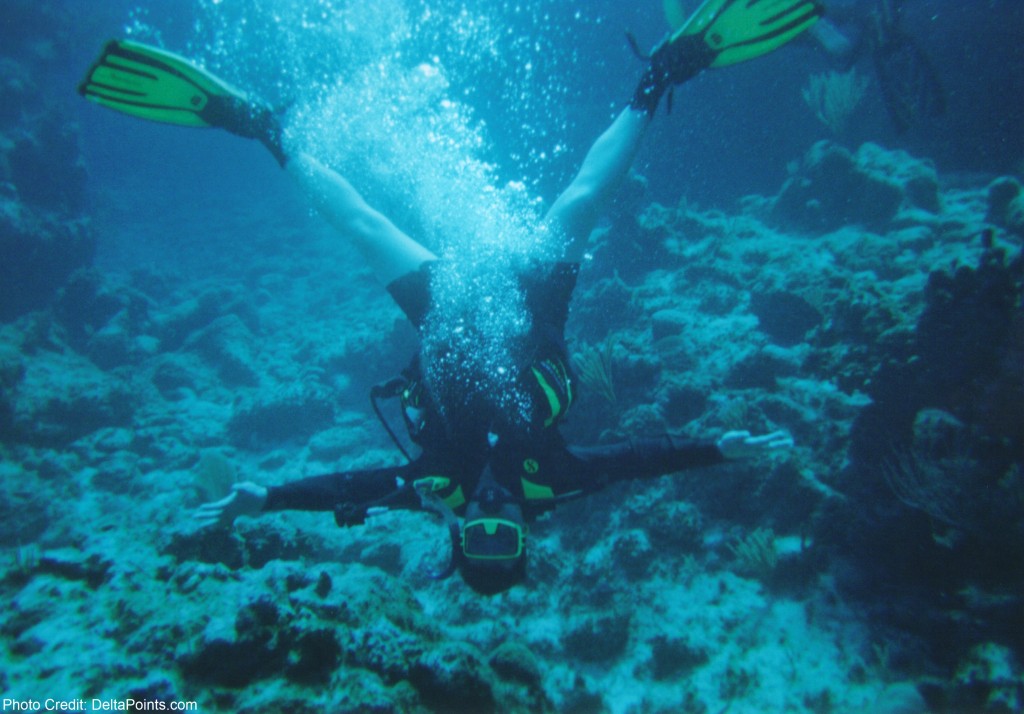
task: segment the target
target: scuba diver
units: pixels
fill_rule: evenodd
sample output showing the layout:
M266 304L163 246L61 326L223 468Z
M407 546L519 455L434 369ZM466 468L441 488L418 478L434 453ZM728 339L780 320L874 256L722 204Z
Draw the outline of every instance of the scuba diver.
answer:
M422 453L405 465L322 475L267 488L251 482L237 483L228 497L199 507L200 523L230 525L236 517L290 509L332 512L338 525L353 526L386 509L426 510L441 514L449 529L452 559L440 578L458 570L467 584L484 595L502 592L523 580L527 566L527 522L565 500L587 495L615 481L648 478L789 449L794 442L783 431L754 437L747 431L730 431L714 441L687 441L668 435L588 448L567 445L558 428L573 403L576 387L564 338L570 300L590 232L619 182L626 174L664 95L705 70L755 58L788 42L818 20L822 7L814 0L707 0L691 17L672 20L673 30L647 59L647 65L628 105L590 149L576 177L548 210L543 225L562 245L558 262L534 260L518 268L514 276L530 318L529 328L514 340L518 360L511 378L525 408L510 409L473 385L487 382L486 375L452 375L437 364L460 359L464 344L440 344L424 339L434 297L433 280L445 263L369 205L345 178L306 153L285 147L278 116L177 55L134 42L110 41L79 89L84 96L104 106L142 118L187 126L214 127L261 141L340 235L353 242L421 336L420 352L400 377L373 390L372 398L398 398L407 431Z
M852 3L831 3L828 8L828 17L815 24L807 34L844 69L850 69L866 52L870 54L883 102L896 135L902 135L911 128L945 113L946 105L945 91L938 74L928 56L918 42L901 27L902 10L896 0L877 0L873 7L859 0ZM851 28L848 35L841 28Z

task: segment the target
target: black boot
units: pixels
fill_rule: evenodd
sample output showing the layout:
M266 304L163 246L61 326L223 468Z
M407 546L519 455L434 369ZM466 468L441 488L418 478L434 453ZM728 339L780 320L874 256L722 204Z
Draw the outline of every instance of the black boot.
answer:
M709 47L702 35L680 35L674 42L667 39L653 51L649 59L648 65L636 89L630 105L633 109L646 112L649 116L653 116L663 95L670 87L684 83L704 70L715 60L716 52Z
M282 168L286 165L288 158L283 148L282 139L282 129L278 116L267 107L245 101L233 96L211 96L201 113L202 118L210 124L224 129L235 135L259 140L271 152Z

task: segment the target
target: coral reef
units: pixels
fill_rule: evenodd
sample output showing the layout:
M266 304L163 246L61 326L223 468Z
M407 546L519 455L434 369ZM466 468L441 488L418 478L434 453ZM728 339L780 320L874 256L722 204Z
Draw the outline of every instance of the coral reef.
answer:
M49 304L73 272L92 263L98 239L85 211L87 175L81 153L77 128L61 105L45 102L35 88L49 80L53 55L46 51L67 44L68 18L45 5L16 2L5 8L5 27L22 28L3 43L0 58L4 79L0 81L0 197L0 322L8 322Z
M850 224L860 225L872 231L884 231L901 208L917 208L931 212L939 210L938 185L934 167L899 152L888 152L874 144L863 144L855 155L833 143L821 141L810 150L792 176L787 180L773 205L772 216L782 224L804 231L831 231Z
M771 529L759 528L737 543L730 546L730 550L736 559L738 569L742 572L764 579L770 577L774 572L778 563L774 534Z
M1020 236L1024 236L1024 188L1017 179L1010 177L1001 177L990 184L988 190L988 210L986 216L986 220L1002 227Z
M813 147L776 197L750 197L734 213L644 203L642 180L631 183L633 205L593 238L594 256L580 280L568 329L584 388L566 424L568 438L584 443L669 431L710 438L732 429L789 430L797 445L787 457L614 486L531 523L529 582L493 599L482 599L455 582L428 578L449 547L443 528L426 514L383 513L357 528L338 529L325 514L274 514L224 530L195 530L189 510L200 500L218 498L235 478L273 485L305 475L398 462L365 404L366 387L401 368L413 337L385 296L361 273L339 289L336 275L351 268L332 243L295 242L274 259L225 269L214 282L142 268L124 276L74 265L27 314L19 307L0 331L0 542L7 548L0 573L3 691L29 699L44 686L88 697L198 701L204 711L260 712L603 711L922 711L926 708L1009 710L1020 707L1022 494L1022 261L1010 207L1020 192L1010 180L946 188L928 163L868 144L853 153L826 142Z
M612 367L614 344L610 339L601 346L582 345L578 353L573 356L573 366L584 386L613 404L617 402L614 386Z
M801 92L805 102L819 120L835 135L843 134L854 112L861 102L867 88L868 80L857 73L854 68L846 72L834 72L812 75Z

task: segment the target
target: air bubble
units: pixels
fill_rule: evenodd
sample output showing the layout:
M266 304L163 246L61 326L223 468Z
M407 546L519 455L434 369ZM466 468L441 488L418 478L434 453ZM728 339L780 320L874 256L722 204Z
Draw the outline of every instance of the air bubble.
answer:
M436 378L476 384L498 404L523 414L529 410L529 397L519 393L512 365L522 362L513 354L531 326L517 276L530 258L553 259L561 252L541 223L545 202L533 192L543 177L549 155L537 147L553 145L557 157L567 123L562 76L570 76L571 51L560 43L567 33L543 7L512 6L487 0L468 0L455 10L422 0L294 0L288 3L258 0L243 4L198 0L194 46L202 48L199 59L221 76L272 106L288 106L286 141L289 151L303 150L342 173L374 205L417 240L449 261L437 270L433 288L436 305L424 326L424 343L436 350L428 369ZM494 156L492 125L514 137L508 156ZM518 182L501 179L500 174L532 177ZM538 57L543 57L545 72L536 72Z

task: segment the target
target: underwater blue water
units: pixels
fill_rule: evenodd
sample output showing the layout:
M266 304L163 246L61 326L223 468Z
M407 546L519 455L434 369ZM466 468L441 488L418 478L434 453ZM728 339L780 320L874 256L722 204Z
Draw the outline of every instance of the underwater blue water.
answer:
M502 178L529 181L532 191L548 200L569 180L586 148L630 94L640 66L623 39L626 31L636 34L642 46L653 46L663 34L663 19L656 3L628 5L612 2L477 3L465 6L492 24L488 38L464 30L448 50L445 71L453 75L474 121L485 123L486 159L495 163ZM728 206L745 194L770 192L785 175L785 167L812 138L827 135L799 98L805 76L834 67L821 52L795 46L786 52L700 79L678 90L673 114L659 118L636 166L649 179L652 196L667 202L682 188L697 205ZM1005 172L1024 149L1020 127L1024 89L1020 7L1011 2L969 3L902 2L905 19L943 77L951 107L945 118L898 140L951 172ZM268 37L279 9L290 4L164 3L141 4L104 2L92 7L76 30L68 61L60 63L54 100L65 101L100 42L129 28L141 39L154 40L187 54L194 46L216 68L273 103L296 101L275 70L290 63L292 72L308 62L327 74L345 70L328 64L317 44L332 44L331 29L306 38L285 19L279 29L292 37L278 49ZM138 190L149 189L153 181L131 181L132 172L159 175L167 195L207 197L245 202L274 176L273 166L259 173L256 146L243 146L227 137L209 137L99 115L78 103L72 107L87 137L98 131L98 141L82 142L97 184L129 180ZM864 140L895 140L877 93L870 93L848 139L853 146ZM403 47L403 63L438 56L430 42L463 4L440 4L428 37L411 36ZM179 151L189 157L175 172L163 171L164 157ZM253 170L209 171L241 161L251 161ZM116 125L116 143L103 138ZM382 9L381 26L394 21ZM481 53L498 53L481 62Z
M202 711L1019 711L1024 704L1024 557L1022 234L1024 227L1024 4L1015 0L904 0L899 17L942 81L947 110L897 132L869 55L852 64L868 87L845 132L830 131L803 98L812 76L848 68L808 41L682 85L655 118L624 191L594 237L568 331L579 364L605 350L617 398L584 393L566 431L586 443L669 429L693 437L738 428L788 430L799 444L791 459L614 488L536 523L533 581L490 601L454 581L432 583L422 573L444 556L442 527L425 517L386 514L362 528L336 529L329 513L241 525L240 535L196 531L189 514L226 484L200 466L200 453L226 452L243 478L274 484L327 471L368 468L399 459L366 405L369 386L397 374L415 347L415 337L353 250L316 216L262 145L222 133L146 123L84 102L75 89L106 39L129 36L185 55L288 115L286 145L340 169L372 203L436 253L461 260L434 288L455 313L479 312L475 371L495 375L526 318L508 275L521 255L553 255L538 222L599 134L627 104L644 63L631 52L625 33L652 48L667 31L660 2L609 0L16 0L0 12L5 104L0 116L4 251L40 295L0 314L0 539L5 550L0 583L0 711L32 699L199 700ZM26 254L47 251L72 235L96 242L65 274L37 268ZM868 30L874 1L826 2L854 41ZM73 137L48 147L47 120ZM450 344L452 325L437 324L432 339Z

